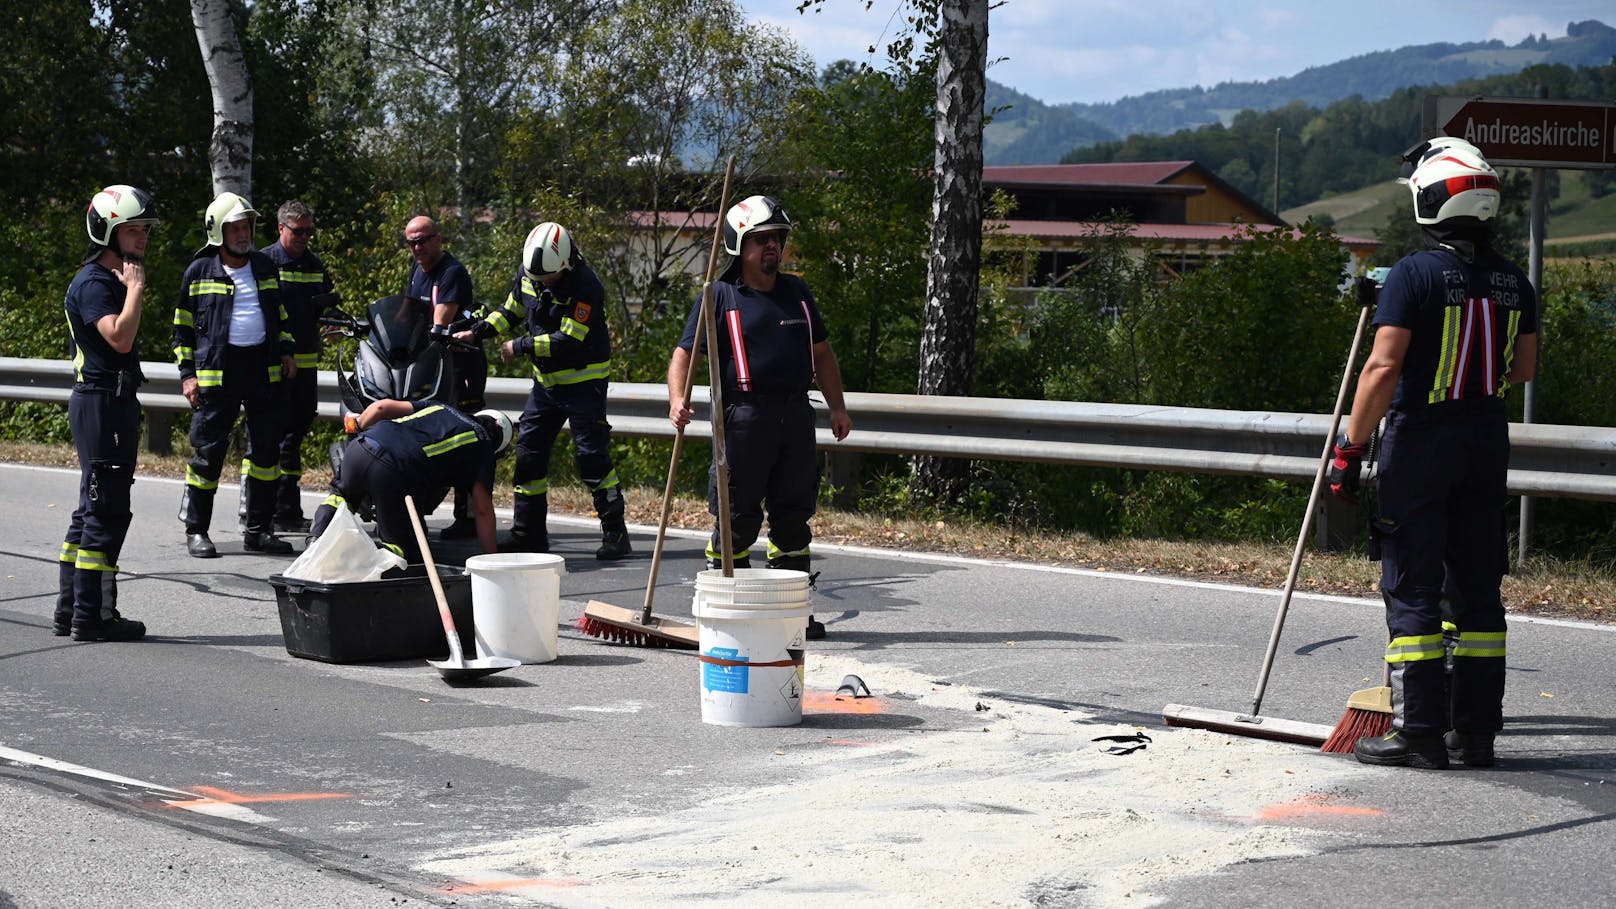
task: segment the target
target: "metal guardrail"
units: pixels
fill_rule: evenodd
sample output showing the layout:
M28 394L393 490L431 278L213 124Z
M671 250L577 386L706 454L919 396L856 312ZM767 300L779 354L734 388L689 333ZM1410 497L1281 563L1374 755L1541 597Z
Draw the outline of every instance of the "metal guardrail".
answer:
M825 427L817 437L822 450L1038 462L1084 466L1252 476L1307 482L1313 477L1331 416L1327 415L1025 400L849 393L846 399L856 427L846 441L836 442ZM1512 423L1510 493L1616 502L1616 428ZM613 383L607 408L614 434L627 437L671 438L666 387L660 384ZM0 400L66 402L72 386L72 366L64 361L0 358ZM174 364L144 363L148 382L139 396L144 407L153 412L188 412ZM490 406L520 414L532 383L527 379L491 378L486 395ZM336 373L322 370L320 417L337 420ZM710 438L710 424L697 420L686 429L687 438ZM698 403L707 401L705 387L694 390Z

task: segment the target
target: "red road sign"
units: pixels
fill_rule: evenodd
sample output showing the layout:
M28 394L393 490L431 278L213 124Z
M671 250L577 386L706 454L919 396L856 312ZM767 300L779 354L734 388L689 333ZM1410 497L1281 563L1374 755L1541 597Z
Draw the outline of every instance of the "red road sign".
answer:
M1599 169L1616 167L1616 105L1607 103L1547 100L1532 98L1507 98L1426 96L1424 122L1426 135L1439 134L1463 138L1479 148L1493 165Z

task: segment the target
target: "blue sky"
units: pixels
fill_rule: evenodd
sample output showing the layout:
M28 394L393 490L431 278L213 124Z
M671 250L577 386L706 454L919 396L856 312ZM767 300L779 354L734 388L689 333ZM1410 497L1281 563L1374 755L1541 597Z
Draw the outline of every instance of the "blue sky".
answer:
M1443 0L1361 0L1339 3L1299 0L1006 0L990 14L989 58L1007 58L989 68L990 78L1048 103L1109 101L1154 90L1275 78L1361 54L1415 44L1500 39L1512 45L1530 33L1562 37L1569 22L1597 19L1616 28L1616 7L1608 0L1534 0L1450 2ZM902 20L894 16L903 0L873 0L867 12L864 0L822 0L819 12L796 13L799 0L738 0L749 19L781 26L822 65L840 59L867 60L867 46L882 47Z

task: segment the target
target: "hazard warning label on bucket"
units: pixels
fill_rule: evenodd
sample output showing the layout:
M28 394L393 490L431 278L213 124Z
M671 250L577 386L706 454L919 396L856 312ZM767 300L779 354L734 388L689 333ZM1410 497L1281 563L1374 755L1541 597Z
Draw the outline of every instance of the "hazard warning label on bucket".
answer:
M744 665L736 666L716 665L712 663L703 663L703 688L707 691L744 694L749 692L749 667ZM724 660L745 662L750 658L741 656L736 648L713 648L703 655Z

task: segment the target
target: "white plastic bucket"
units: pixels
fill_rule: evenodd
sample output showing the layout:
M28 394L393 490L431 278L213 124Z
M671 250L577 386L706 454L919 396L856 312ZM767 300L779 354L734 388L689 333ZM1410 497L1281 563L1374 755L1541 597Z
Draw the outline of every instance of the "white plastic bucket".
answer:
M703 723L722 726L767 727L796 725L802 721L803 661L807 617L812 613L808 598L808 575L804 572L775 569L735 569L734 577L726 578L720 568L698 572L692 611L697 620L700 655L700 698Z
M558 555L534 553L500 553L473 556L466 560L465 566L470 576L477 657L508 657L527 663L545 663L557 659L560 578L564 571L564 559Z

